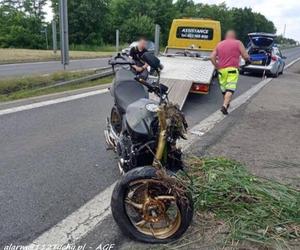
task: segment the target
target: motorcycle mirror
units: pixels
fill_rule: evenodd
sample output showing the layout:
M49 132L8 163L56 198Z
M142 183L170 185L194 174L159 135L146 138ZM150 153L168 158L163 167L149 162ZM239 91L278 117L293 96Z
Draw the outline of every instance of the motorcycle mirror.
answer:
M150 52L147 52L143 54L142 59L144 61L151 67L156 70L160 67L160 61L154 54Z

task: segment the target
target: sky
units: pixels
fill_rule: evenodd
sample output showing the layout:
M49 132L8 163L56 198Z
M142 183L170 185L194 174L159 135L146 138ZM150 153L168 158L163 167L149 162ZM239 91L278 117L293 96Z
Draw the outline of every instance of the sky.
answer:
M195 0L193 1L199 3L218 4L224 2L230 7L250 7L256 12L258 12L264 15L270 20L274 23L277 29L277 34L282 34L284 30L284 26L286 23L286 30L285 37L292 38L300 42L300 0L237 0L201 0Z
M199 3L218 4L224 2L230 7L251 7L254 11L259 12L266 16L269 20L273 21L277 29L277 34L282 34L284 30L284 26L286 23L286 37L296 39L294 40L300 41L300 0L226 0L195 0L193 1ZM51 21L53 16L52 11L49 3L45 10L48 14L47 17L47 21Z

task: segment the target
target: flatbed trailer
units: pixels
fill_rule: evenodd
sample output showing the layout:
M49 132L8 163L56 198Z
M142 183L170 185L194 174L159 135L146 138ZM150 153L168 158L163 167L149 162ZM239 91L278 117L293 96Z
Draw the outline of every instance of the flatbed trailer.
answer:
M215 69L214 67L208 58L197 58L177 56L173 57L165 56L161 56L160 59L164 67L163 71L161 73L161 82L169 87L169 99L173 102L178 104L182 108L184 104L189 93L204 94L208 94L213 77Z
M204 94L208 94L210 89L210 85L214 76L215 68L209 59L209 55L221 39L220 23L217 21L202 19L175 19L173 21L169 36L168 46L163 54L158 57L163 65L163 69L161 73L161 82L169 87L169 97L170 101L177 104L182 108L189 93Z

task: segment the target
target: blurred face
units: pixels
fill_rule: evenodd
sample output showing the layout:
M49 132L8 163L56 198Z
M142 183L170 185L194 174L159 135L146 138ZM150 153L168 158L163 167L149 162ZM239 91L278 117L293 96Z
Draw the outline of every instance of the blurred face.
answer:
M226 34L226 39L236 39L236 35L235 31L231 30L229 30Z
M144 39L140 39L138 45L139 49L145 49L147 45L147 41Z

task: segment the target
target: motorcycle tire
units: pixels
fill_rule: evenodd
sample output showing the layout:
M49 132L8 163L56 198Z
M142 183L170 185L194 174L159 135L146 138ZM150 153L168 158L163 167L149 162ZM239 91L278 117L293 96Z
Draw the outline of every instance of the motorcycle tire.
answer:
M154 230L152 224L150 226L152 234L146 233L140 230L135 226L127 212L126 205L128 206L126 200L130 187L133 183L147 181L159 181L156 168L150 167L141 167L133 169L125 174L115 187L112 195L111 204L112 215L122 232L126 235L135 240L147 243L155 243L162 244L171 242L181 237L188 228L193 218L193 204L191 196L189 193L185 193L185 202L180 201L177 199L173 200L173 204L176 208L176 218L180 218L180 221L175 223L176 227L174 229L170 223L169 217L167 214L168 222L168 226L163 229L163 230L172 228L172 231L166 234L154 235ZM165 210L168 210L171 203L163 206ZM143 205L143 209L139 208L141 212L144 211L146 202ZM147 193L149 190L149 184L147 184ZM164 193L161 197L167 197ZM162 186L164 182L160 181ZM147 209L147 213L151 214ZM152 184L154 189L156 187ZM144 217L141 219L145 221Z

